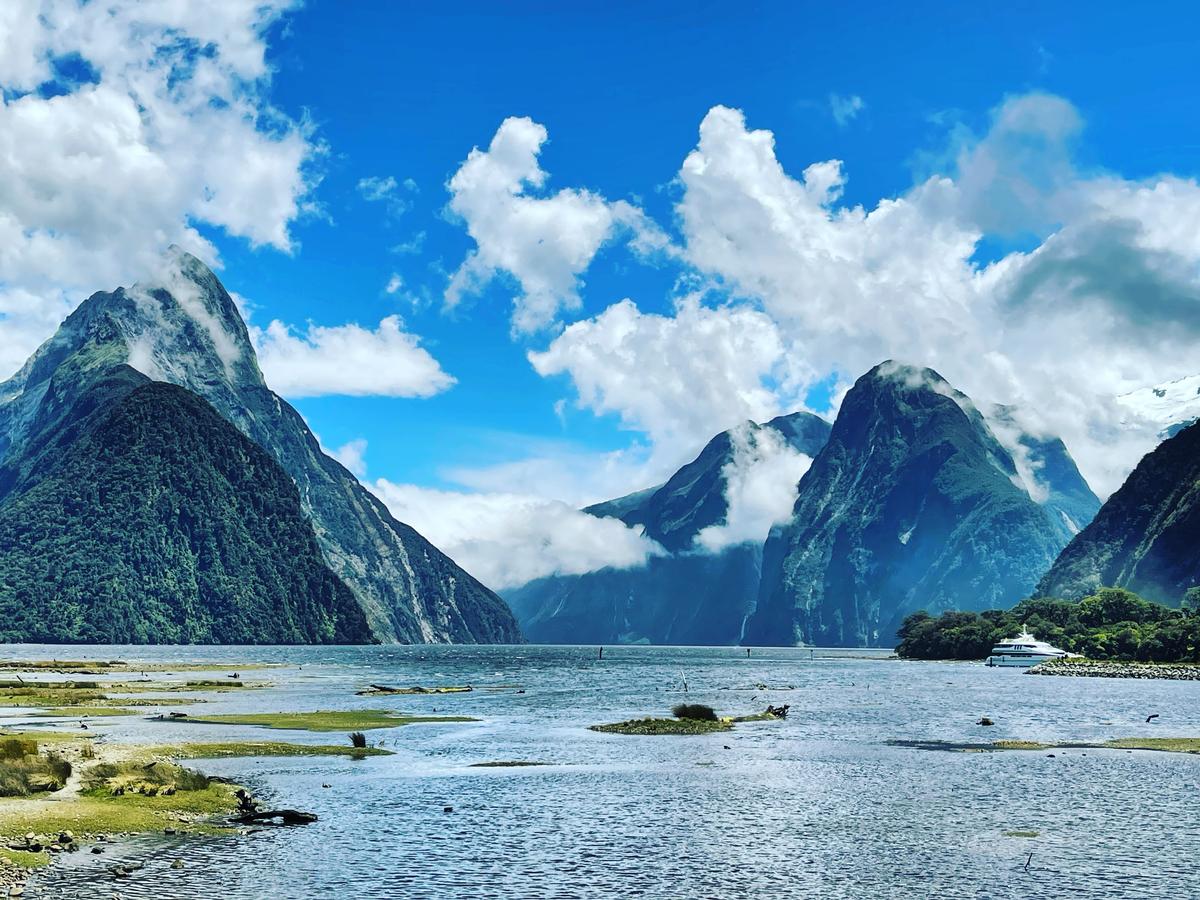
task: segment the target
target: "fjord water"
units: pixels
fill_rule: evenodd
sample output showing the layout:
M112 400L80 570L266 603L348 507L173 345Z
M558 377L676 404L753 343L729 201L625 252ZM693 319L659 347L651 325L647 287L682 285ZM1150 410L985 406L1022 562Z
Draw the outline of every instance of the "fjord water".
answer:
M1045 752L944 752L889 745L888 741L1101 740L1117 736L1200 736L1200 683L1040 677L973 664L896 661L872 651L744 650L733 648L607 647L601 661L594 647L377 646L356 648L88 647L87 658L157 661L257 661L287 664L242 675L271 681L270 689L220 695L201 708L206 713L371 707L420 714L464 714L481 720L470 724L418 725L367 733L397 755L356 761L342 758L243 759L196 762L198 768L243 782L272 804L310 810L321 816L315 825L228 838L141 838L93 854L66 855L27 889L26 896L155 898L466 897L1117 897L1200 896L1199 757L1178 754L1067 749ZM790 703L786 721L742 724L730 733L696 737L633 737L590 732L590 724L663 713L685 697L733 715ZM110 741L281 739L322 743L345 741L345 735L152 722L140 716L90 723ZM358 697L354 692L373 682L403 685L472 684L475 692L456 695ZM80 658L82 647L3 647L4 658ZM105 869L124 860L144 861L145 868L117 883ZM532 760L550 765L525 768L470 768L474 762ZM997 722L991 729L973 724L983 715Z

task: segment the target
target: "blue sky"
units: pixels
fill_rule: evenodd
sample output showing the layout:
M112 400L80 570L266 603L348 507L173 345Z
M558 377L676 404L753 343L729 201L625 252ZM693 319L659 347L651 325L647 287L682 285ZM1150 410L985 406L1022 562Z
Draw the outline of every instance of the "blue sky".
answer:
M224 284L244 300L266 378L391 509L496 588L542 575L640 563L654 550L642 536L578 513L578 506L662 481L716 432L806 406L831 416L854 378L886 357L934 367L983 409L1004 402L1023 432L1062 437L1098 494L1111 493L1175 414L1144 391L1200 372L1200 118L1197 107L1200 18L1191 4L1161 4L1135 15L1126 4L714 4L407 4L297 0L228 0L216 5L14 0L0 15L0 366L12 372L89 292L158 276L165 246L177 242L218 266ZM788 515L808 458L742 433L726 480L730 516L705 546L760 539ZM1032 496L1042 488L1014 433L995 424Z
M707 109L719 103L743 109L753 125L776 133L778 158L792 172L821 159L841 158L849 175L843 200L868 205L902 192L944 162L960 130L986 131L989 112L1009 94L1043 89L1069 98L1087 119L1081 158L1134 177L1166 170L1194 170L1200 130L1195 108L1195 39L1169 15L1130 17L1127 7L1021 5L989 11L970 5L810 4L576 4L448 5L310 2L272 29L268 55L276 71L270 97L292 116L309 115L328 153L315 163L323 178L314 195L326 214L300 220L293 229L299 247L291 256L210 232L225 260L224 280L271 316L332 324L397 312L459 383L434 399L324 398L295 401L330 446L367 437L370 474L437 486L451 467L496 462L523 452L523 436L611 450L630 441L613 417L570 410L561 421L553 405L572 391L565 379L538 377L523 354L546 343L547 334L510 340L508 318L513 285L503 278L451 315L440 309L446 279L473 244L461 226L448 219L446 182L473 146L485 146L505 116L528 115L551 131L541 162L550 173L549 188L582 185L613 199L634 198L664 227L672 222L673 180ZM642 264L612 246L590 267L582 293L585 315L629 295L645 310L665 311L678 268L670 263ZM355 185L369 175L412 179L418 187L399 216L362 198ZM431 300L416 308L383 292L393 271ZM862 97L863 109L840 126L831 113L830 94ZM423 234L420 251L409 255L388 251Z
M446 279L473 242L446 214L446 182L473 146L485 145L506 115L529 115L552 132L541 158L554 186L588 186L610 198L635 197L661 222L671 222L672 179L695 142L698 122L716 102L743 109L758 126L774 131L781 161L793 171L828 157L846 161L846 202L869 204L901 192L944 159L958 126L985 131L989 111L1007 95L1039 88L1068 97L1088 118L1084 156L1130 176L1193 167L1200 144L1200 119L1194 113L1195 65L1169 16L1131 20L1119 4L1078 14L1033 3L1006 11L928 4L905 8L887 5L665 4L648 14L640 4L538 4L445 6L440 14L418 5L309 3L276 27L268 47L276 72L271 98L292 115L309 114L329 152L317 165L323 178L315 196L328 215L298 222L293 256L213 235L226 261L223 279L270 315L329 323L399 312L458 384L432 400L329 397L295 401L328 445L366 436L371 473L431 485L444 484L445 469L501 461L522 449L520 435L611 450L629 441L613 417L570 412L563 423L553 405L571 391L562 378L539 378L523 357L540 340L509 341L510 282L498 281L454 315L439 310ZM613 247L588 271L583 310L595 311L629 295L648 311L665 309L677 271L670 265L641 265ZM361 178L389 175L416 182L399 216L362 198L356 186ZM434 300L416 309L383 293L393 271ZM828 95L863 97L864 108L843 126L834 120ZM424 233L420 253L388 252Z

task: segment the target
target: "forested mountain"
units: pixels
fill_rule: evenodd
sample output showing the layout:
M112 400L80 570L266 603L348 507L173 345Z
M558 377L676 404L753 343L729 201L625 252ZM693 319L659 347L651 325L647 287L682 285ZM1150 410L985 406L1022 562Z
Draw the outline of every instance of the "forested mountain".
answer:
M153 381L123 365L94 382L76 401L18 477L11 468L8 497L0 507L0 641L139 643L352 643L372 640L368 622L350 590L326 565L293 483L269 455L216 413L209 404L184 389Z

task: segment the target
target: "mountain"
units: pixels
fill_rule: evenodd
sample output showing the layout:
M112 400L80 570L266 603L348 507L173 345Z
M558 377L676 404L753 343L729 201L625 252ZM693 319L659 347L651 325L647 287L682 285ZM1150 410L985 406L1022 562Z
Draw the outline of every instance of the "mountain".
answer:
M889 646L903 617L916 610L1006 608L1026 595L1069 537L1060 509L1040 505L1023 485L1015 463L973 403L935 372L886 361L860 378L845 397L829 439L801 481L791 521L773 528L764 548L758 606L747 624L746 642L773 645ZM1053 442L1041 448L1070 507L1071 486L1078 475L1066 451Z
M351 589L376 639L386 642L515 642L522 639L514 617L504 602L408 526L400 522L342 466L325 454L300 415L267 387L260 372L247 329L230 295L205 265L186 253L174 250L155 282L93 295L84 301L14 377L0 387L0 500L35 474L47 439L78 427L74 405L117 367L126 364L152 380L178 385L208 402L217 413L262 448L292 479L327 566Z
M183 388L151 381L127 366L116 366L85 389L64 417L73 424L42 445L19 479L10 468L8 500L0 506L0 641L135 643L358 643L372 640L367 620L348 587L327 567L292 480L264 450L219 416L209 404Z
M1172 436L1200 418L1200 375L1192 375L1178 380L1136 390L1118 397L1118 401L1139 419L1144 419L1157 424L1160 428L1159 435L1164 439Z
M649 557L645 566L620 570L611 568L576 576L551 576L505 593L530 640L549 643L655 643L716 645L737 643L757 594L761 549L760 541L740 541L711 550L702 543L708 529L719 528L729 520L729 475L746 455L789 451L811 459L828 438L830 424L810 413L796 413L761 424L750 423L715 436L693 461L682 467L664 485L586 508L591 515L618 518L659 543L665 555Z
M1186 590L1200 583L1200 444L1200 422L1184 428L1144 457L1117 492L1110 496L1090 524L1068 544L1036 587L1038 595L1074 599L1093 593L1100 586L1121 586L1161 603L1176 605Z
M1025 485L1031 496L1049 512L1052 523L1067 542L1092 520L1102 504L1080 472L1062 440L1053 436L1034 436L1020 429L1015 420L1015 409L1008 406L999 405L992 408L987 418L992 430L1004 435L1017 446L1006 442L1011 452L1019 452L1024 458L1028 470L1023 477L1029 482Z

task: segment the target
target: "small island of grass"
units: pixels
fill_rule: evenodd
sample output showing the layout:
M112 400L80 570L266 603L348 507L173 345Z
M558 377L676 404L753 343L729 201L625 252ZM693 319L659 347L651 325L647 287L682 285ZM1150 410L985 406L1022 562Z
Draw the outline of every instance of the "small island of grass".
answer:
M470 685L460 685L425 687L419 686L400 687L377 684L372 684L368 688L355 692L359 695L369 696L378 695L398 695L455 694L472 692L474 688Z
M629 735L699 735L729 731L736 723L777 720L786 718L788 706L777 708L770 706L762 713L736 717L719 717L712 708L701 704L679 704L672 709L674 718L651 718L635 719L614 723L590 726L592 731Z

